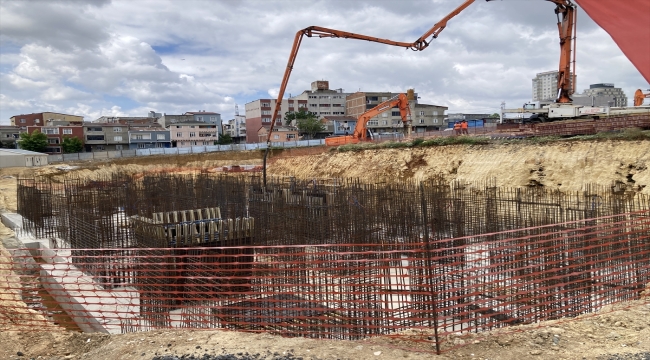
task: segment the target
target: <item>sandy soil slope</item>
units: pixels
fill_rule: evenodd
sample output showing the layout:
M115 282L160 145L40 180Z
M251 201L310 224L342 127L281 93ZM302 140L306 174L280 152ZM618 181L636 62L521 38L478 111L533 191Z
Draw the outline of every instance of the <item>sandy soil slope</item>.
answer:
M448 180L483 181L494 179L497 186L543 186L568 191L580 190L584 184L594 183L607 186L616 182L650 195L650 141L583 141L540 144L520 143L492 145L460 145L440 147L388 149L338 153L328 152L316 155L278 159L269 168L269 174L292 175L302 178L321 178L330 177L359 178L366 181L390 181L394 179L426 179L441 175Z

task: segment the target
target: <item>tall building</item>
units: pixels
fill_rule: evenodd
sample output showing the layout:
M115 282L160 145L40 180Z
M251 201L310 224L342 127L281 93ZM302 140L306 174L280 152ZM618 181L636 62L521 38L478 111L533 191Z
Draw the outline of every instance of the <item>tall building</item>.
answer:
M591 84L589 89L585 89L582 95L591 98L595 106L604 106L623 107L628 105L628 98L622 90L621 88L616 88L613 83L600 83L598 84Z
M538 73L534 79L532 79L532 101L545 101L552 100L556 99L558 90L557 89L557 78L560 71L550 71L548 72ZM571 76L570 85L572 89L573 86L573 81L574 77ZM574 91L570 91L571 94Z
M307 103L307 110L321 119L326 116L345 116L346 98L350 93L344 93L342 89L329 90L329 82L325 80L320 81L315 81L311 83L311 90L306 90L302 93L296 96L288 98L289 100L302 101Z

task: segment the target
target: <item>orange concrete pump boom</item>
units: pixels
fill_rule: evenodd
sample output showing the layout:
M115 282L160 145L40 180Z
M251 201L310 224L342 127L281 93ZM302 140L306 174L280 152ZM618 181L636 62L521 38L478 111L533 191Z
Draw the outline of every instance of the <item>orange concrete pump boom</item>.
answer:
M278 114L280 111L280 107L300 45L304 36L310 37L329 38L337 38L354 39L380 43L395 46L402 47L416 51L421 51L427 48L432 40L426 41L428 37L436 38L447 25L447 22L473 3L476 0L465 0L462 4L435 24L417 40L411 43L405 42L401 42L358 34L315 26L311 26L298 31L295 36L291 52L279 91L272 117L267 140L267 150L270 146L271 138ZM268 154L268 150L264 154L263 175L264 184L266 184L266 162Z

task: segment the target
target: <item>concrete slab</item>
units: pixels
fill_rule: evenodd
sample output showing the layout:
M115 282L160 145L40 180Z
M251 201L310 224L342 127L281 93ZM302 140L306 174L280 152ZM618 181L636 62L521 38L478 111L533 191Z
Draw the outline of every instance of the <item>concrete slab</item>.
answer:
M9 228L15 231L18 229L22 229L22 216L16 213L11 213L7 212L1 214L1 220L4 225Z

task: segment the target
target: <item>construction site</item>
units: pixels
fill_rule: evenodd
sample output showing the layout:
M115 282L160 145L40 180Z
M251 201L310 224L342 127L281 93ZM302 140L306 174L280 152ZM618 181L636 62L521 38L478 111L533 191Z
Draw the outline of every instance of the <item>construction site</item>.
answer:
M270 140L303 36L363 40L419 51L426 49L452 19L475 1L467 0L411 44L315 26L297 31L269 126L267 146L259 150L81 161L63 166L0 169L0 326L3 336L0 358L74 359L395 359L650 359L650 107L642 105L648 94L638 90L633 107L592 107L572 104L575 69L575 4L567 0L548 0L555 5L561 49L556 101L547 107L521 110L535 113L528 123L502 124L497 132L468 134L458 125L458 136L417 138L409 133L411 90L383 102L359 116L353 133L326 138L322 147L277 150ZM399 110L405 129L403 140L378 144L367 122L390 109ZM638 53L626 54L648 79L647 68L637 65Z

